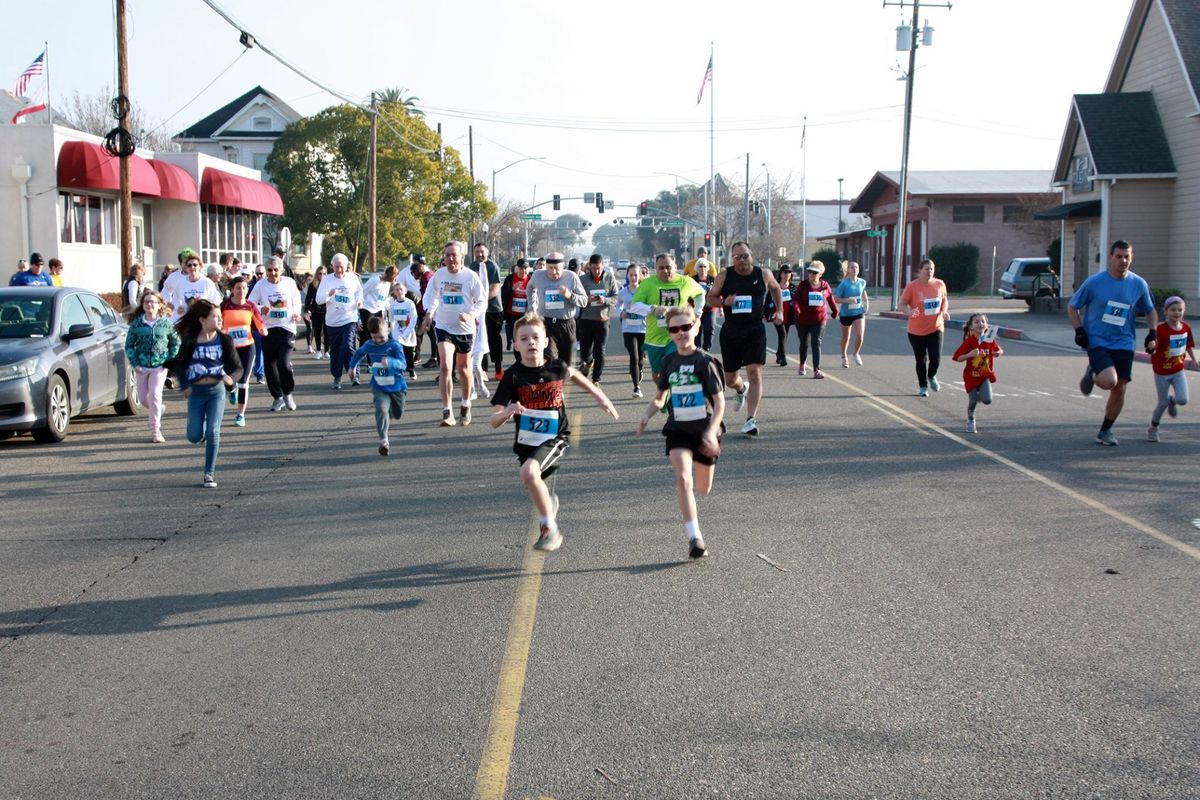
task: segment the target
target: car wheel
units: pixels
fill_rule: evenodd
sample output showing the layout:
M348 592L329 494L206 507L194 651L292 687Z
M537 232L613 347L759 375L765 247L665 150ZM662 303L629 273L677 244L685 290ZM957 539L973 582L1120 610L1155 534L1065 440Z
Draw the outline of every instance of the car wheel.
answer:
M44 443L53 443L62 441L66 437L70 423L70 400L66 385L60 375L51 375L47 381L47 394L46 403L47 415L45 427L34 428L31 432L36 441Z
M135 370L126 363L125 397L114 404L114 410L118 416L138 416L144 408L140 401L137 390Z
M0 431L0 441L4 441L15 436L15 431Z

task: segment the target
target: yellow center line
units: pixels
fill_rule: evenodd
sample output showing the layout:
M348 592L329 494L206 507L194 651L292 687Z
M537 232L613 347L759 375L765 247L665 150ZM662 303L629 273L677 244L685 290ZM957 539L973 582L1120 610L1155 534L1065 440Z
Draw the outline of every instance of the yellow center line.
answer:
M1200 548L1187 544L1105 504L975 443L969 441L925 419L832 375L826 376L843 387L864 397L883 407L990 459L1028 478L1055 490L1140 532L1174 548L1196 560L1200 560Z

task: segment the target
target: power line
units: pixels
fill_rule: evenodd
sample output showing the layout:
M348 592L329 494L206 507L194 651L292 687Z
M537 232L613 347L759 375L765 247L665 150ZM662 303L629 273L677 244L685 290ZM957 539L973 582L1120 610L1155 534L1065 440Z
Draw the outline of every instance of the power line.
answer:
M165 119L156 127L148 131L143 132L143 136L147 136L165 127L168 122L179 114L194 102L218 80L232 68L245 54L248 50L242 50L228 66L219 73L194 96L176 111Z

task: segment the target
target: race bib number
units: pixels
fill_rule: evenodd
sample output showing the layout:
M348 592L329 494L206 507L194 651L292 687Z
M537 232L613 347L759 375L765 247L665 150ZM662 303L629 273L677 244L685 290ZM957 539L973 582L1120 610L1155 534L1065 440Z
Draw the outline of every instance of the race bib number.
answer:
M602 301L606 297L607 293L604 289L595 289L590 292L590 294L595 301Z
M336 303L346 305L350 303L351 297L349 291L345 286L335 288L334 301Z
M527 297L513 297L511 304L512 310L515 314L524 314L527 309Z
M248 344L250 340L250 330L249 326L237 326L229 328L227 332L235 345L239 347Z
M734 295L734 304L731 309L731 313L736 314L746 314L751 312L753 303L752 297L748 295Z
M936 297L923 300L924 314L926 316L937 316L941 311L941 297Z
M269 312L269 318L275 320L282 320L290 317L289 310L285 307L281 308L271 308Z
M792 299L791 290L787 288L781 289L781 298L783 302L788 302Z
M384 358L378 363L371 365L371 373L376 384L380 386L391 386L395 384L395 372L393 368L394 359L388 358Z
M673 414L676 421L694 421L707 419L707 411L701 385L697 383L671 387L671 399Z
M558 435L559 429L559 414L557 410L546 410L526 409L518 418L518 431L517 440L520 444L530 446L538 446Z
M1188 336L1185 332L1184 334L1170 335L1168 341L1168 355L1172 357L1180 357L1185 355Z
M811 291L808 294L808 305L811 307L816 307L821 306L824 302L824 293Z
M863 305L861 296L857 296L850 298L846 304L847 310L856 311L861 310Z
M464 299L460 286L448 284L443 286L442 295L442 304L448 306L464 306Z
M565 303L563 295L560 291L546 291L545 296L545 305L547 310L561 310L565 308Z
M1120 327L1124 327L1130 315L1131 305L1111 300L1106 303L1102 320L1104 323Z

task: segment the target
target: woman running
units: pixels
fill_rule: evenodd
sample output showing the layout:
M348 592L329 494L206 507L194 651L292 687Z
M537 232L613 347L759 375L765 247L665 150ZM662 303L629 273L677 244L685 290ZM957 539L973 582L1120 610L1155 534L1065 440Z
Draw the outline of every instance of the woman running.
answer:
M834 299L838 303L840 311L838 317L841 324L841 362L843 368L849 368L848 348L852 332L856 334L856 342L854 352L854 360L857 365L862 365L861 351L865 332L865 321L869 308L869 298L866 291L866 281L859 277L859 266L856 261L842 262L843 277L835 291Z
M907 284L900 298L900 309L908 316L907 333L915 358L918 383L918 396L925 397L931 388L935 392L941 389L936 376L939 366L944 334L945 322L949 317L948 298L945 283L934 277L936 268L933 260L925 259L920 264L919 277Z
M626 283L619 291L616 307L620 320L624 343L629 356L629 371L633 386L633 398L643 398L643 393L640 386L645 358L644 348L646 327L646 317L630 310L633 296L637 289L642 276L641 268L635 261L627 268Z
M221 305L223 328L233 342L242 366L241 380L230 394L229 401L238 405L234 423L237 427L244 427L249 393L249 380L256 357L256 342L253 334L256 330L260 336L266 336L266 328L257 306L247 301L248 281L245 275L237 275L229 279L230 296Z

